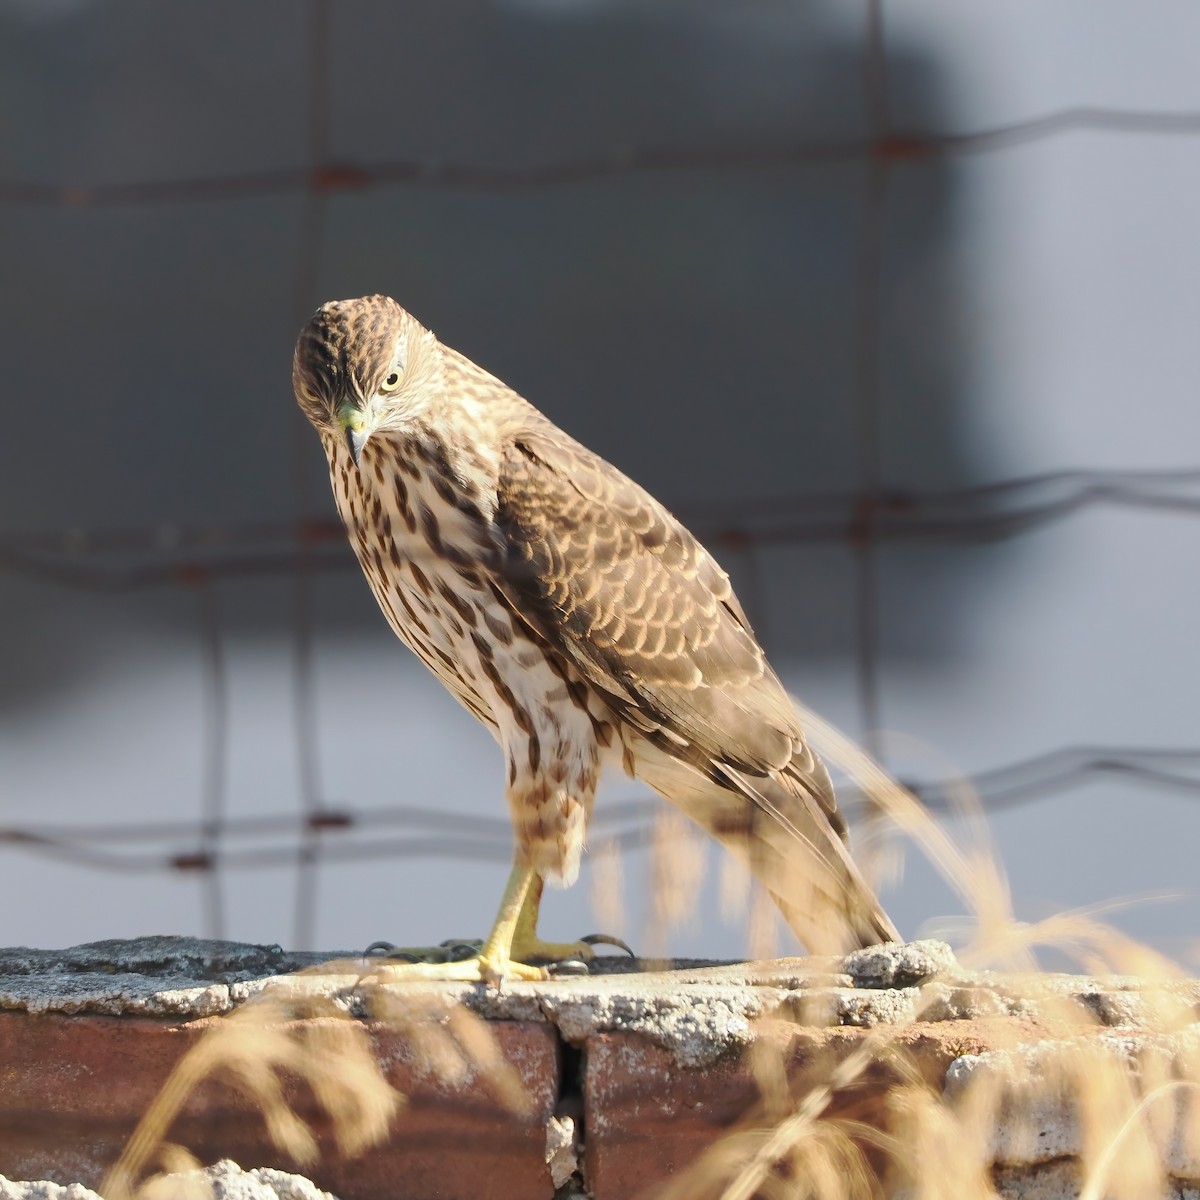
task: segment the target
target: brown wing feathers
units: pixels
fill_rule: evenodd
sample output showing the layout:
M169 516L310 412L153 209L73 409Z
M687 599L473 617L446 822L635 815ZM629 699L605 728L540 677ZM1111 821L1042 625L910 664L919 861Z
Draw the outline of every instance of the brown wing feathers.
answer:
M756 772L786 767L801 739L787 698L747 626L724 601L733 597L727 579L695 539L647 494L607 464L560 434L561 441L539 431L515 439L502 463L498 519L515 554L528 566L516 578L524 603L544 613L548 630L559 630L560 647L599 687L619 683L658 719L670 723L708 756Z
M524 430L508 445L502 461L497 516L518 570L511 575L515 606L541 616L541 630L633 726L724 789L727 800L714 808L709 831L745 854L798 933L811 947L829 938L813 920L813 895L845 911L854 936L865 945L898 936L858 874L842 842L846 833L826 770L805 744L788 697L767 663L723 572L691 534L645 492L599 458L550 426Z

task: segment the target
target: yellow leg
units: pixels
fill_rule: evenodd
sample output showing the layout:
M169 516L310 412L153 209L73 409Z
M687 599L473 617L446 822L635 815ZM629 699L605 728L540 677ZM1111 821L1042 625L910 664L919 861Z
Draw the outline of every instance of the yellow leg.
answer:
M475 955L454 961L445 960L456 951L452 942L436 947L417 947L399 950L387 943L378 944L409 961L382 962L370 977L385 982L411 980L482 981L499 987L505 979L544 980L551 974L545 967L530 965L530 958L557 964L556 973L588 973L581 964L594 957L593 945L604 944L616 946L633 956L633 950L618 938L597 933L572 943L543 942L537 935L537 923L544 882L534 868L513 864L491 933ZM578 970L569 970L573 961Z
M594 934L573 943L545 942L537 936L537 924L544 882L540 875L535 873L517 918L511 943L511 956L522 962L532 959L542 959L554 962L569 960L581 960L585 962L595 956L594 945L605 944L617 946L633 956L633 951L621 940L608 935Z
M476 957L454 962L411 962L379 964L372 977L382 982L395 982L415 980L480 981L499 987L505 979L542 980L549 977L545 968L532 966L514 959L513 946L516 933L534 881L541 882L533 868L514 864L505 888L496 920L489 936ZM536 901L533 907L533 919L536 923Z
M542 881L533 867L514 864L504 891L499 911L492 930L479 955L480 978L488 982L498 983L511 975L518 978L545 979L548 973L542 968L531 967L520 961L514 961L516 935L529 898L536 885L536 895L540 899ZM533 905L534 919L536 923L537 903L536 899Z

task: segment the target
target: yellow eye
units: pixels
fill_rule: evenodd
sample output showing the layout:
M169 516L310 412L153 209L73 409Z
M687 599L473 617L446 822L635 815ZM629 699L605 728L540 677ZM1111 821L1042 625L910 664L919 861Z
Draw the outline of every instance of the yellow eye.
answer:
M381 384L379 389L382 394L389 394L394 392L399 388L402 378L402 372L397 368L393 368L386 376Z

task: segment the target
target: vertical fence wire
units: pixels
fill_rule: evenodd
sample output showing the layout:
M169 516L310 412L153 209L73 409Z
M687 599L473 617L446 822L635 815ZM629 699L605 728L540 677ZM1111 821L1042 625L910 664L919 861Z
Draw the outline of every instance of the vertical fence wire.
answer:
M201 874L206 936L219 939L227 935L226 912L219 859L227 837L228 766L230 705L228 675L218 599L212 579L201 575L194 586L198 603L202 653L204 748L202 772L202 811L200 847L195 862Z
M314 612L316 582L311 562L311 540L302 534L298 548L301 565L295 576L293 598L293 710L301 809L305 823L294 888L293 943L298 950L309 950L315 945L320 863L321 824L317 819L322 802L315 667ZM304 196L301 240L297 260L293 326L299 328L313 307L326 224L328 201L320 183L328 155L328 100L330 19L328 0L310 0L308 15L308 73L309 87L307 145L313 183ZM308 435L292 404L288 404L300 531L313 508L309 473L306 468L310 448Z
M853 558L855 696L861 737L872 756L882 759L881 620L885 600L879 552L885 539L900 537L969 541L1015 536L1096 503L1200 516L1200 471L1066 472L940 495L886 495L882 432L884 285L889 194L896 162L936 154L977 154L1085 128L1115 136L1200 137L1200 113L1133 113L1081 107L965 136L912 133L896 129L892 112L884 0L863 0L860 59L868 128L865 137L763 154L645 151L533 168L498 168L407 162L348 168L333 156L330 133L332 7L328 0L310 0L306 9L307 164L301 169L183 182L55 188L0 180L0 202L54 206L163 203L193 197L300 194L299 232L292 285L294 324L299 327L316 303L332 193L368 185L531 190L648 170L740 168L760 162L859 162L864 180L854 262L854 384L856 459L854 489L843 496L797 498L793 520L759 526L732 502L714 518L714 529L744 565L748 607L767 641L767 595L763 579L763 547L822 541L847 545ZM0 567L83 588L181 583L194 591L202 663L203 715L202 801L199 822L170 825L171 836L194 836L195 852L136 860L105 849L114 840L156 836L163 830L0 828L0 843L101 868L128 870L147 865L203 873L203 925L210 937L228 933L222 863L295 865L293 939L299 950L315 945L321 863L355 857L453 851L442 812L403 810L375 815L437 834L348 848L323 833L352 826L356 818L327 806L320 758L316 659L316 589L320 572L329 569L330 534L312 515L322 510L311 483L311 435L289 402L296 519L288 531L253 530L265 548L261 564L290 581L290 706L299 786L296 817L233 820L229 813L230 684L219 592L221 577L246 572L246 556L210 554L199 566L148 553L142 566L107 573L82 561L76 538L62 543L0 539ZM1200 748L1062 747L1049 754L986 772L973 781L985 804L998 807L1038 798L1090 777L1117 777L1200 797ZM506 838L483 819L453 818L462 835L462 857L507 858ZM298 826L296 843L234 855L228 846L243 834L284 833ZM649 810L628 805L612 844L635 845ZM934 781L917 790L936 807L943 785ZM236 547L238 531L225 530L214 544ZM113 540L122 553L136 546Z
M877 760L882 762L879 661L880 611L878 547L874 522L876 499L881 488L880 369L882 325L882 281L889 164L886 154L874 153L866 162L856 267L856 354L855 403L859 500L854 516L851 543L854 565L855 615L856 619L855 668L861 738L864 748ZM872 140L878 146L885 145L890 133L887 57L882 0L865 0L862 59L865 99Z

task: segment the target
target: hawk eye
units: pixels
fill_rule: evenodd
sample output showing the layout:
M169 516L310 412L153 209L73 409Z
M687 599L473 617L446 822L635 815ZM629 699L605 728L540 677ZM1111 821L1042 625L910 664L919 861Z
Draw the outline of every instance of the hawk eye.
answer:
M380 391L385 394L393 392L399 387L402 376L400 370L393 368L384 379L380 387Z

